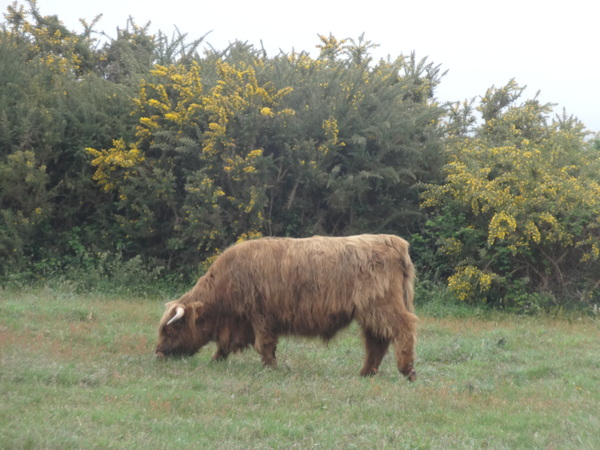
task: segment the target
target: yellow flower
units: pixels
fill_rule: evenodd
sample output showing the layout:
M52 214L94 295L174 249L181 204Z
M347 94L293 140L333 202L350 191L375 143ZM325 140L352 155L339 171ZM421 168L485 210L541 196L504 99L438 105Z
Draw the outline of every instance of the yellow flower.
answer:
M492 274L486 273L473 266L464 266L458 268L454 274L448 278L448 286L450 290L459 300L473 302L485 297L487 293L490 289L494 278Z
M261 149L255 149L248 153L247 159L251 159L256 158L262 156L263 152L263 150Z
M502 211L503 212L495 213L489 225L488 238L488 244L492 246L497 239L502 240L506 239L513 233L514 233L517 227L517 223L514 217Z
M273 114L272 110L271 109L267 107L263 107L260 112L262 116L272 116Z

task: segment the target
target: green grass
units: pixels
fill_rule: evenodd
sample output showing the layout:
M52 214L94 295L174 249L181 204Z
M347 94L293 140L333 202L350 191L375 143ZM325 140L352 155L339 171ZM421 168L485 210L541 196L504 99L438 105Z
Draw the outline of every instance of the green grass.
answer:
M0 291L0 448L328 448L600 448L600 324L591 317L571 321L501 315L437 318L421 314L417 369L420 378L412 385L397 373L391 353L387 355L377 377L362 380L358 375L364 353L356 325L325 346L319 341L294 338L282 340L278 348L279 370L262 369L259 356L252 351L234 355L225 363L211 363L212 346L192 358L157 361L153 356L156 328L166 299L127 299L40 290Z

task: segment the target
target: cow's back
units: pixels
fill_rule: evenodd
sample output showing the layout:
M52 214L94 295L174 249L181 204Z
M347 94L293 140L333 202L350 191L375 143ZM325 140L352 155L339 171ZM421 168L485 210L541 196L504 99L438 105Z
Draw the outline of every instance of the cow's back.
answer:
M348 237L314 237L301 239L283 238L265 238L238 244L230 248L219 257L212 269L222 277L220 284L221 301L239 314L247 314L255 319L272 321L277 328L297 334L316 335L327 335L333 328L345 325L351 321L354 316L382 303L398 301L389 295L391 290L399 288L402 278L402 260L406 241L391 235L361 235Z

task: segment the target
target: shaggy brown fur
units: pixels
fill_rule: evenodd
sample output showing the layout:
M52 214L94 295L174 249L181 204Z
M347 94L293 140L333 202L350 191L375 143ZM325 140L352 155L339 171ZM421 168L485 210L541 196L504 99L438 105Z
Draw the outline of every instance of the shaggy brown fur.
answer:
M263 365L276 366L275 351L279 335L319 336L326 341L355 319L362 327L367 355L360 375L375 375L390 343L394 346L398 369L412 381L417 377L413 367L417 317L413 313L413 290L414 270L409 254L409 244L401 238L390 235L360 235L348 237L315 237L302 239L280 238L266 238L239 243L226 250L191 290L179 299L169 303L160 323L156 356L175 354L193 354L210 341L218 343L214 359L224 359L231 353L253 345L262 356ZM178 307L183 307L185 312L182 318L167 325Z

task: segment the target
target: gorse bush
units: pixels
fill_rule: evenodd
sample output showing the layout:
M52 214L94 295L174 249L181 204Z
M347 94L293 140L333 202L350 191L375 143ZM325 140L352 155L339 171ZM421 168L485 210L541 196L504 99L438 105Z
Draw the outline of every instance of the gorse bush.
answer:
M355 56L366 43L348 45L331 37L322 37L321 55L315 60L305 53L266 58L247 45L236 44L226 52L225 60L215 53L186 65L156 66L140 86L132 115L138 119L133 143L117 138L109 149L89 149L96 172L93 176L103 190L116 195L117 218L130 248L141 245L137 252L147 252L177 264L212 255L244 234L307 235L317 233L348 234L367 230L397 232L410 229L410 220L419 215L414 186L433 175L425 166L424 154L439 159L441 132L436 125L443 111L431 98L431 90L437 82L437 68L409 57L372 65L367 55Z
M38 279L49 273L85 271L96 274L158 280L177 273L194 278L220 251L238 240L270 235L302 237L316 234L393 233L410 238L421 279L447 283L455 297L469 303L520 305L561 303L573 299L586 303L598 302L600 264L598 183L600 140L589 140L579 121L564 115L551 120L551 107L535 99L520 101L523 89L512 81L506 87L489 89L477 107L484 121L477 123L471 103L441 105L434 94L443 76L439 66L411 54L375 61L370 54L375 45L361 36L354 40L319 35L318 55L295 51L272 56L247 44L235 42L226 49L201 50L202 39L189 42L184 34L154 35L131 19L113 37L98 41L94 20L79 34L66 29L57 17L42 16L33 0L26 6L10 4L0 28L0 277Z
M445 182L431 187L423 193L423 206L435 208L435 214L448 220L430 221L431 228L447 264L454 268L448 279L450 289L462 300L473 302L485 300L510 305L547 303L550 298L561 300L577 297L583 302L597 301L600 263L600 153L585 141L586 132L576 119L564 116L551 120L548 116L551 108L533 99L518 103L523 89L512 80L507 86L488 90L478 107L485 121L469 133L451 137L446 148L449 156Z
M93 38L93 22L81 35L70 32L54 17L44 17L31 2L29 12L16 4L10 7L2 31L3 47L18 64L9 70L22 98L14 101L11 88L6 87L7 112L13 104L25 103L28 112L39 110L46 121L20 120L18 113L7 126L4 171L14 175L5 178L3 194L5 257L26 266L29 262L57 256L72 256L72 228L77 227L78 241L91 254L120 251L126 259L140 255L144 261L155 260L169 270L193 267L244 235L281 235L344 234L385 231L406 235L423 216L418 206L417 184L441 179L442 110L433 97L441 76L438 67L412 55L375 63L368 53L375 45L361 37L355 41L321 35L319 56L292 52L271 57L247 44L235 43L223 51L210 50L201 57L196 51L197 43L186 45L181 35L170 42L163 35L153 36L130 20L116 38L101 45Z

